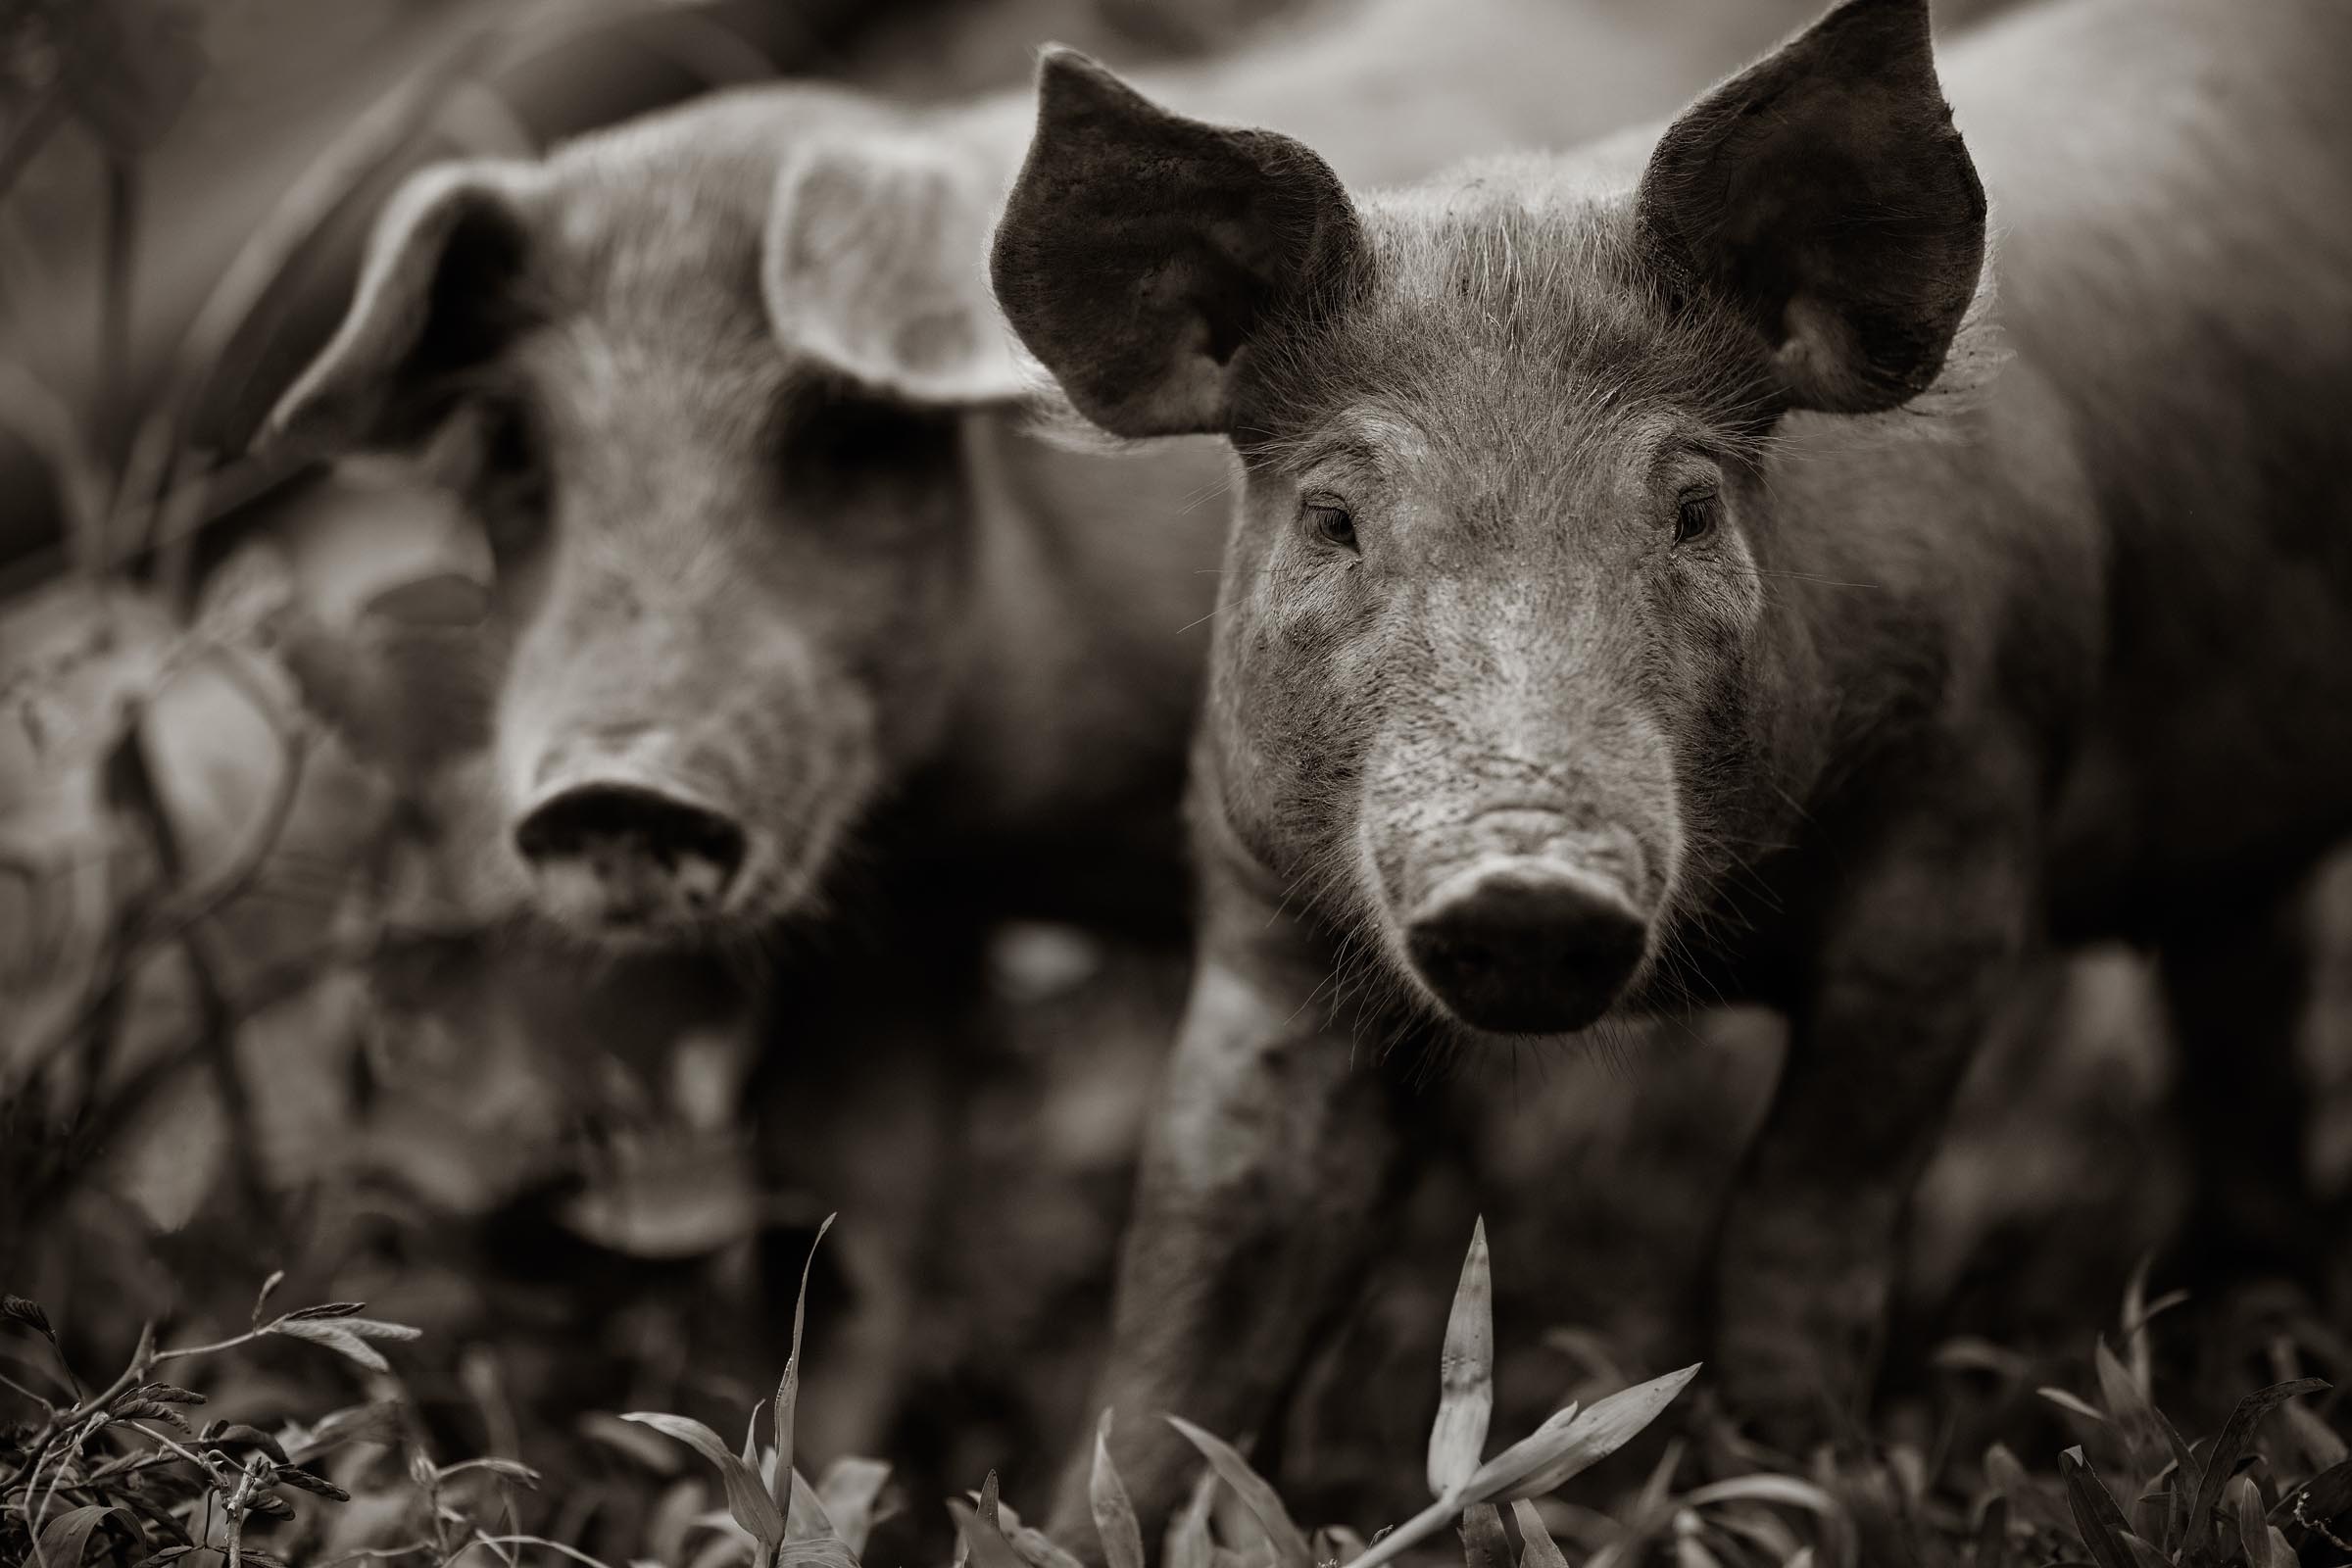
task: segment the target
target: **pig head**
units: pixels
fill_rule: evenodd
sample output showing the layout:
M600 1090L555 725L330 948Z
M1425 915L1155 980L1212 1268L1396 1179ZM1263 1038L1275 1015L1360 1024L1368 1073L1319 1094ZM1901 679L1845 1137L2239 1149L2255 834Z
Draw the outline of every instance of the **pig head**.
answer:
M1049 57L1042 75L1039 138L995 243L995 280L1009 318L1085 416L1123 435L1217 429L1236 446L1246 476L1211 680L1206 807L1249 858L1368 950L1414 1010L1488 1033L1577 1031L1648 990L1681 924L1697 920L1739 849L1775 830L1808 764L1802 745L1781 745L1810 632L1768 588L1776 539L1761 463L1774 422L1792 407L1851 414L1890 408L1933 380L1976 289L1984 253L1982 194L1936 94L1917 7L1858 5L1678 122L1638 174L1581 187L1541 160L1501 161L1420 192L1354 202L1316 156L1286 137L1211 126L1162 112L1079 56ZM1768 134L1740 106L1773 98L1784 120Z
M956 652L964 543L957 411L1016 392L1012 358L980 270L996 186L970 154L842 94L796 90L726 96L571 144L543 162L466 162L420 172L387 207L342 328L273 416L277 436L316 448L412 451L481 518L495 562L497 612L483 656L500 662L489 766L503 838L480 851L491 899L600 947L667 946L754 931L815 901L846 831L937 737Z

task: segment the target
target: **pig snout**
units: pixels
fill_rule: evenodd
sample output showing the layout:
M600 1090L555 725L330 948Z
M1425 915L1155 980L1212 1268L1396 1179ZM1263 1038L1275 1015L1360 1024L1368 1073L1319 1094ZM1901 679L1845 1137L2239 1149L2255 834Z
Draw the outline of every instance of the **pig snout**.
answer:
M1488 858L1444 878L1404 917L1405 953L1422 982L1460 1020L1480 1030L1508 1033L1550 1033L1577 1030L1596 1021L1622 994L1644 958L1648 924L1614 881L1541 857L1513 856Z
M543 792L514 826L514 847L530 872L541 906L567 926L612 937L652 936L717 917L747 857L748 834L735 818L682 787L636 776L587 774L567 778Z
M1451 805L1422 801L1420 819L1402 833L1366 835L1395 954L1420 990L1453 1019L1478 1031L1506 1034L1565 1034L1591 1026L1636 990L1650 956L1675 854L1670 837L1656 848L1597 808L1573 799L1563 804Z

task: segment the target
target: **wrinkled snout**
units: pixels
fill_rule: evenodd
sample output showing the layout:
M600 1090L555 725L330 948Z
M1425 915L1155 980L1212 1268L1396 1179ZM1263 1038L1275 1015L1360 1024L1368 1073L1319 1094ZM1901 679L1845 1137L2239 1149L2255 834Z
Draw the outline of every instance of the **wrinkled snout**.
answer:
M1441 881L1404 918L1406 956L1424 984L1454 1015L1477 1029L1509 1033L1551 1033L1578 1030L1597 1020L1621 995L1642 962L1647 943L1646 923L1625 892L1604 878L1539 856L1489 858Z

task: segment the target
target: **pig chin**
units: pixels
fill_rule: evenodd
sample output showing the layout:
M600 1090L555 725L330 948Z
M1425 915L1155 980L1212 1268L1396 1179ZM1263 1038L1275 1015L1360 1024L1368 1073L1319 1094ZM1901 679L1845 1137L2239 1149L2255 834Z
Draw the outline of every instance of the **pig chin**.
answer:
M1449 1019L1478 1032L1516 1035L1568 1034L1593 1025L1639 987L1652 954L1661 881L1637 837L1621 828L1578 826L1565 811L1514 807L1485 811L1416 834L1402 853L1383 854L1366 839L1366 858L1375 873L1386 944L1419 993Z

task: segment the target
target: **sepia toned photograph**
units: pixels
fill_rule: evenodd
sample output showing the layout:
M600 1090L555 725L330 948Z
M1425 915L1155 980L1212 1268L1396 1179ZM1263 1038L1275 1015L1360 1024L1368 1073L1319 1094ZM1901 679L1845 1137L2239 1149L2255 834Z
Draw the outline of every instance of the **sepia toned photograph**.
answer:
M0 0L0 1566L167 1568L2352 1568L2352 0Z

